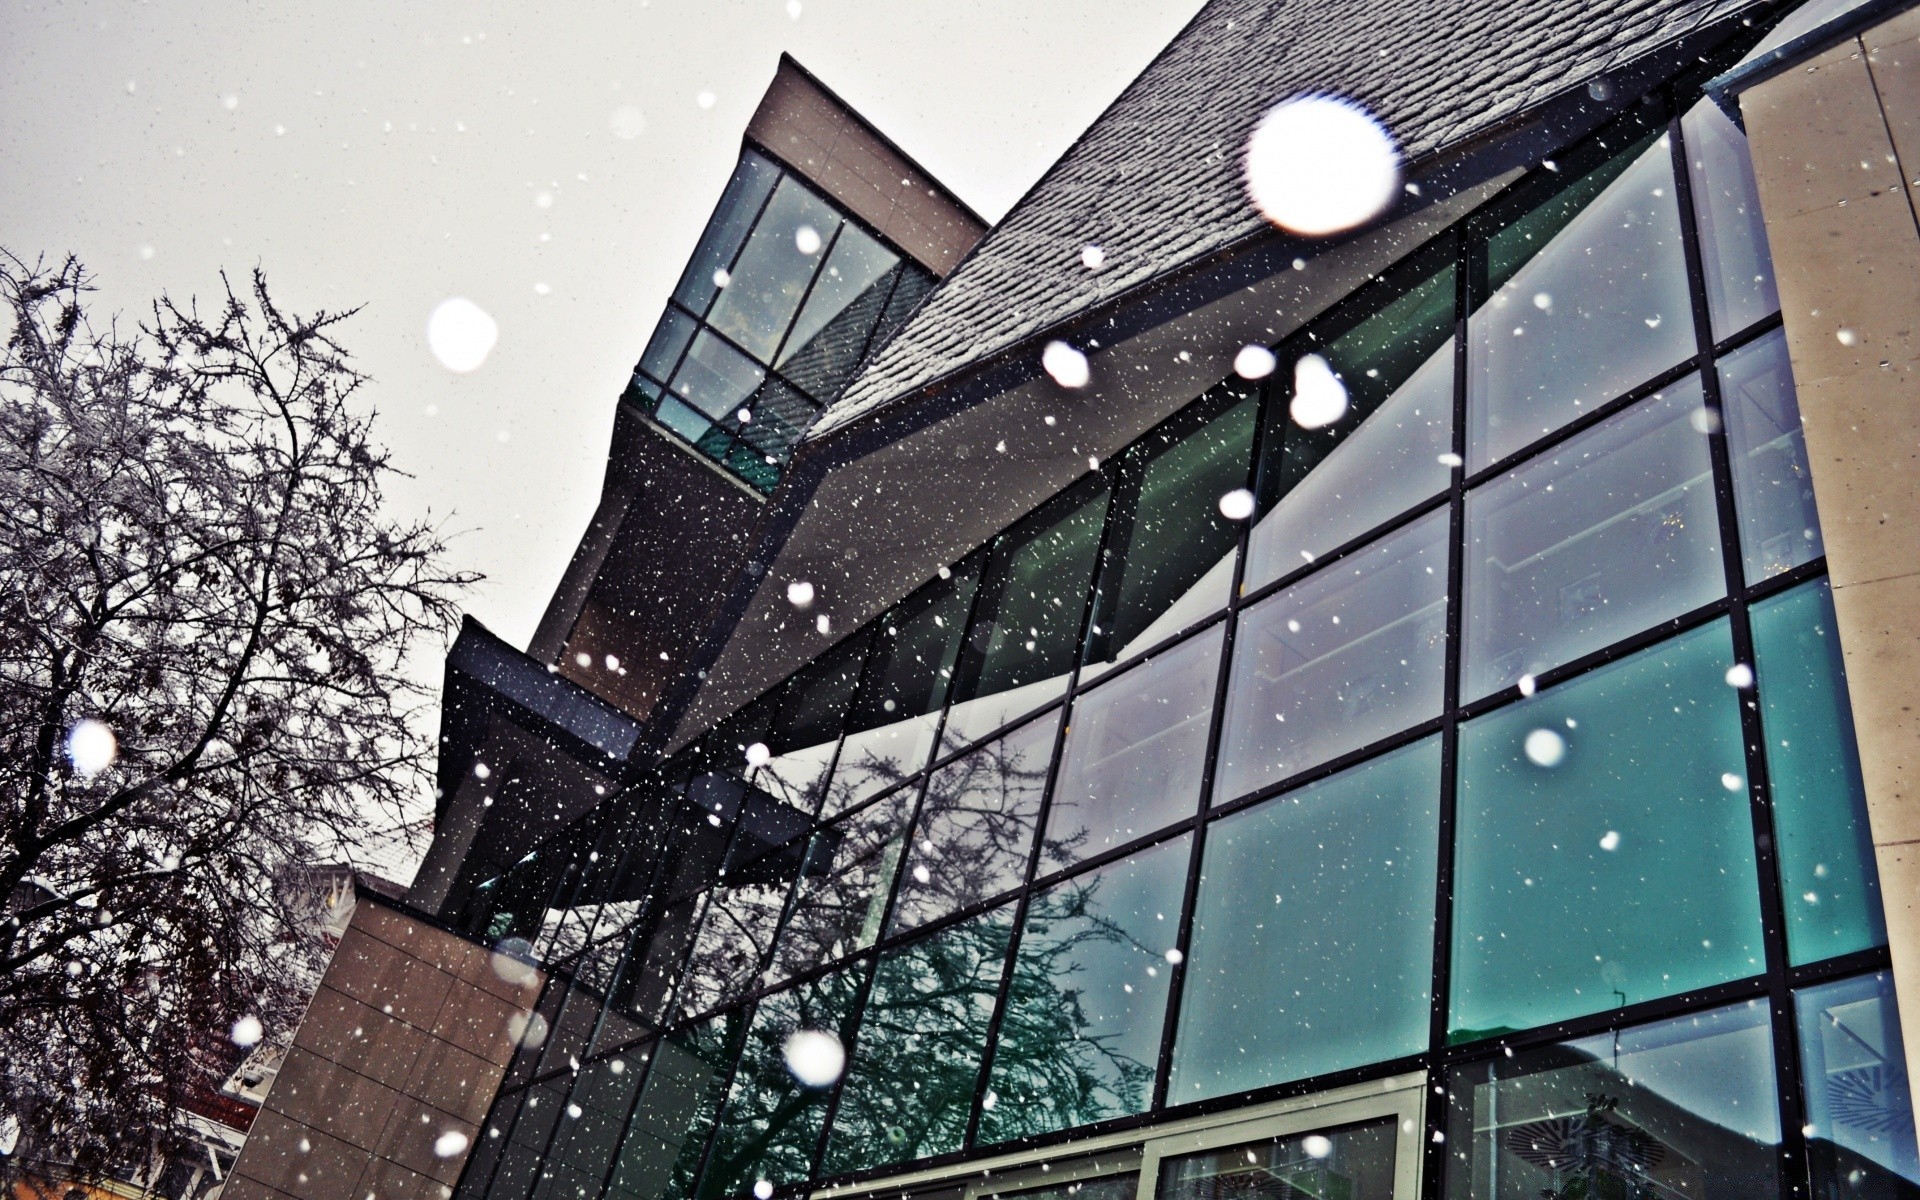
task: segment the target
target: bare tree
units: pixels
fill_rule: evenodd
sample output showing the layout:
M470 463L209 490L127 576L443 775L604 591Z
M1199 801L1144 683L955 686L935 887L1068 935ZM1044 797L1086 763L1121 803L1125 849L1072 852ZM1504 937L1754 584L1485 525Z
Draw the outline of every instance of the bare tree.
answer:
M448 568L436 530L385 515L380 488L393 469L371 437L373 414L336 330L352 313L289 314L272 300L260 271L205 311L162 298L136 330L89 320L90 280L77 261L31 264L0 250L0 321L10 325L0 366L0 796L0 1124L18 1139L0 1174L55 1166L82 1178L151 1161L182 1144L182 1106L218 1087L256 1019L270 1037L295 1023L319 965L307 870L364 854L371 837L399 826L427 791L430 743L418 726L425 695L402 668L415 648L444 643L456 590L474 578Z

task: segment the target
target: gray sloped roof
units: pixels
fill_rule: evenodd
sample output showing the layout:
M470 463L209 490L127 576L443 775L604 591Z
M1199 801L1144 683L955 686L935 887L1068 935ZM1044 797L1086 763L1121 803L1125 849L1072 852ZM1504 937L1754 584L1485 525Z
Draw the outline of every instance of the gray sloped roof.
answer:
M1708 22L1757 5L1751 0L1212 0L943 282L893 340L880 350L806 434L814 441L926 385L980 363L1021 341L1082 314L1111 297L1220 251L1264 228L1241 189L1240 151L1254 124L1274 102L1303 92L1329 92L1362 102L1387 125L1410 163L1464 141L1552 96L1560 95ZM1088 243L1105 251L1105 269L1092 273L1079 260Z

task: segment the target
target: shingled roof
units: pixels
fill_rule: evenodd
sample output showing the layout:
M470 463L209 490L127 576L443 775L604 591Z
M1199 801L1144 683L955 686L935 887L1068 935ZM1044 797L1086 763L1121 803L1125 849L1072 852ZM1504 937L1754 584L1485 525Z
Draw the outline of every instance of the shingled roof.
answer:
M1385 122L1411 164L1466 141L1537 104L1579 88L1656 47L1743 9L1767 7L1747 0L1212 0L980 243L808 430L815 441L926 386L974 367L1028 338L1081 316L1109 299L1212 255L1264 229L1241 188L1240 150L1254 125L1271 105L1296 93L1327 92L1360 101ZM1090 243L1103 248L1106 266L1096 274L1081 264L1081 252Z

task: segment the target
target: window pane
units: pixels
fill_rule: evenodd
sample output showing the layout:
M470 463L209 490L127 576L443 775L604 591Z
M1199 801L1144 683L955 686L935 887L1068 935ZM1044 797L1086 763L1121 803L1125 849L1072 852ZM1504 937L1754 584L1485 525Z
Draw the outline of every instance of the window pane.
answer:
M770 363L822 259L822 249L832 238L841 218L831 207L790 176L782 179L732 269L730 282L714 302L706 320L762 363ZM804 230L812 230L815 237L807 238Z
M660 401L656 415L662 424L690 442L697 442L709 432L711 425L707 418L672 396L665 396Z
M1169 1103L1186 1103L1421 1052L1428 1043L1441 764L1438 738L1428 739L1217 822L1208 832L1175 1050Z
M1913 1195L1920 1176L1905 1054L1891 975L1885 972L1800 990L1795 999L1805 1097L1812 1195L1818 1200L1890 1200Z
M926 1157L960 1149L978 1084L990 1018L995 1005L1011 931L1013 907L1009 904L882 956L863 1016L826 1153L825 1170L833 1174Z
M655 919L644 920L636 927L633 944L613 1005L640 1024L658 1029L680 976L705 896L689 896L666 906Z
M975 558L916 594L876 621L860 690L853 708L825 814L830 816L923 770L932 751L939 710L944 703L978 577L979 563Z
M1886 944L1883 909L1829 584L1822 578L1752 607L1750 617L1755 651L1790 959L1797 965Z
M641 1072L623 1058L597 1060L582 1066L576 1075L567 1116L560 1121L547 1156L548 1166L563 1168L576 1184L559 1193L582 1200L596 1200L625 1126Z
M1301 355L1314 352L1325 358L1348 392L1349 407L1344 418L1318 431L1301 428L1289 415L1290 381L1277 381L1271 388L1259 489L1262 514L1251 537L1245 586L1256 588L1347 542L1448 486L1450 469L1440 458L1451 452L1454 375L1455 272L1449 238L1379 284L1379 299L1355 298L1373 313L1338 336L1296 338L1283 349L1283 366L1290 371Z
M980 1141L991 1144L1145 1111L1151 1096L1162 1038L1171 969L1166 957L1176 941L1191 840L1184 836L1053 886L1032 898L1025 916L1006 1010L995 1046L989 1093L995 1104L982 1112Z
M911 928L990 898L1025 881L1040 806L1060 722L1058 709L936 771L931 779L907 852L907 871L902 876L892 924L893 932Z
M1446 1195L1452 1200L1596 1200L1637 1197L1773 1197L1781 1195L1776 1156L1781 1133L1769 1026L1764 1005L1758 1001L1661 1023L1562 1043L1455 1069L1450 1075Z
M690 953L678 1004L684 1016L697 1016L736 999L760 983L760 972L770 948L789 889L786 883L744 882L722 877L712 893Z
M810 813L819 802L825 776L835 756L847 713L862 670L868 637L857 633L796 674L785 687L778 714L769 730L767 743L772 757L766 766L750 773L748 781Z
M1162 1161L1156 1191L1157 1200L1228 1200L1232 1198L1272 1197L1290 1200L1393 1200L1396 1142L1395 1122L1380 1120L1312 1133L1298 1133Z
M1723 339L1780 309L1765 229L1746 138L1741 130L1712 99L1701 100L1683 117L1682 126L1715 341Z
M720 1090L733 1061L739 1039L736 1032L737 1015L728 1014L661 1040L631 1118L609 1189L642 1200L688 1200L694 1180L720 1098Z
M1476 469L1492 463L1695 353L1669 142L1643 136L1581 176L1568 180L1487 238L1485 252L1491 293L1469 320L1469 466Z
M1246 486L1258 398L1223 393L1206 406L1230 405L1196 428L1178 420L1147 436L1121 463L1122 494L1095 597L1082 677L1154 645L1227 605L1240 526L1221 515L1220 498Z
M779 354L778 366L811 394L824 399L836 395L861 360L898 276L899 257L857 227L846 224Z
M674 299L697 315L703 313L720 287L715 278L715 271L729 266L767 197L781 176L779 170L769 161L751 152L744 153L675 291Z
M741 437L756 450L781 462L786 461L802 435L817 413L817 406L802 393L777 378L769 378L748 402L751 421L741 429Z
M1063 866L1125 843L1195 812L1217 679L1223 627L1216 626L1076 697L1069 721L1058 779L1046 826L1044 849L1051 866Z
M641 358L639 368L657 380L665 381L671 377L674 368L697 327L696 321L678 308L670 305L666 309Z
M1718 367L1746 576L1750 583L1786 571L1825 553L1784 331L1777 330L1722 359Z
M871 945L879 936L892 880L899 861L902 837L917 792L910 788L887 795L817 833L810 848L789 917L782 931L773 974L778 978L789 977Z
M962 748L1026 712L1032 711L1063 694L1077 654L1086 597L1107 508L1107 488L1102 483L1073 493L1029 518L996 542L974 619L943 741L943 753Z
M757 1006L742 1052L741 1062L716 1126L716 1136L698 1194L711 1200L749 1194L760 1179L778 1186L810 1178L830 1090L801 1085L786 1064L786 1040L798 1030L825 1030L845 1042L867 965L862 963L764 999Z
M1440 713L1443 702L1448 513L1440 510L1248 609L1240 619L1214 795L1224 801L1361 747Z
M1537 1026L1757 974L1763 967L1753 836L1736 693L1724 680L1733 655L1723 620L1464 724L1460 736L1451 1022L1453 1041Z
M1467 501L1464 697L1473 699L1589 653L1724 595L1725 579L1706 438L1696 427L1702 395L1698 380L1690 378L1473 491Z
M703 328L694 339L672 383L673 393L710 418L729 423L737 422L736 414L764 380L764 370Z

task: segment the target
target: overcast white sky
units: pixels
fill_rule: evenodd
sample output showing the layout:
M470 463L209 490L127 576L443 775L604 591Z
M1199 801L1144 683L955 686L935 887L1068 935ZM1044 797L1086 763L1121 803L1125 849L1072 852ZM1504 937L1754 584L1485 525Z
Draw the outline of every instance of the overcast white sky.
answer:
M366 306L343 336L375 383L382 435L411 479L390 494L400 513L430 512L447 524L457 564L489 575L467 608L506 640L524 646L596 502L616 398L737 156L740 132L786 49L989 219L997 219L1194 12L1201 0L800 0L639 0L585 3L404 3L327 0L270 4L85 2L54 4L0 4L0 242L24 256L78 252L97 274L105 304L132 310L163 288L178 296L215 291L218 271L265 266L278 299L294 308ZM500 344L480 371L459 377L440 368L425 347L425 318L440 299L468 296L498 319ZM645 120L638 137L615 137L615 114L637 108Z

